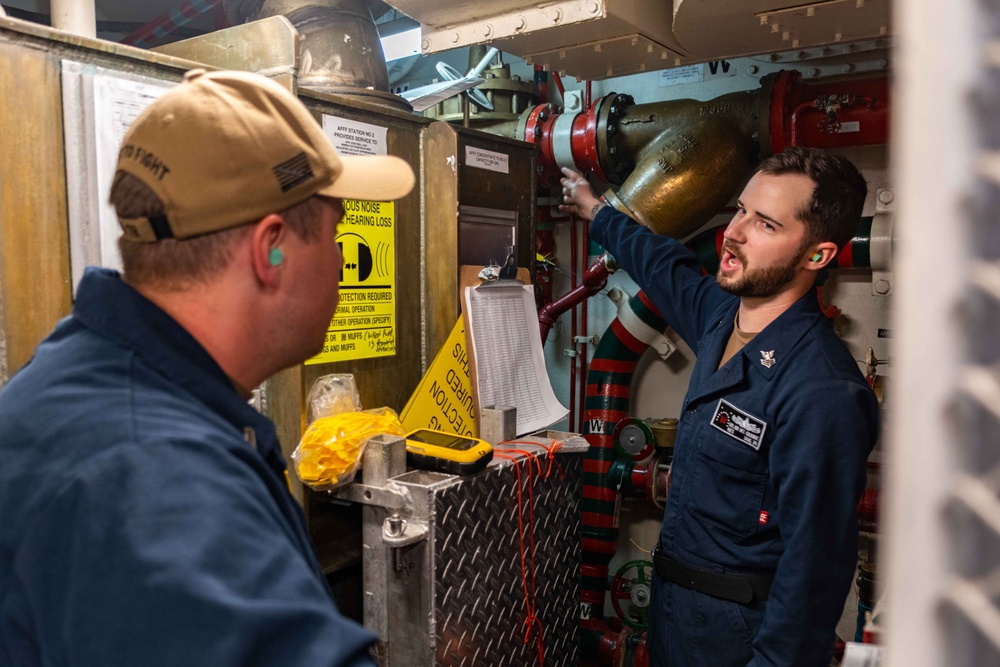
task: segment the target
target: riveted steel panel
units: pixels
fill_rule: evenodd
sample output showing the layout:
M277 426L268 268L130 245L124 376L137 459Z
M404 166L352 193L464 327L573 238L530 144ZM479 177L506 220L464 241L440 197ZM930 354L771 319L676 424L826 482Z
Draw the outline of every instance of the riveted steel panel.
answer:
M466 667L474 665L528 665L538 663L537 632L542 630L545 665L576 665L578 661L578 599L580 556L580 522L579 501L583 456L579 454L558 455L563 474L554 466L548 479L539 478L536 470L529 479L526 461L520 462L520 480L512 462L505 460L480 474L434 492L434 608L435 664L449 667ZM530 601L539 623L530 623L526 599Z

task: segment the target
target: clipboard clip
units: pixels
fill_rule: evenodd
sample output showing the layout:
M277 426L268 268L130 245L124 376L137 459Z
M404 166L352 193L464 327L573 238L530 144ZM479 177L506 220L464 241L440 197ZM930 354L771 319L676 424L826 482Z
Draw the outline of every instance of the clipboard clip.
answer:
M483 282L475 288L476 290L486 287L519 287L525 284L516 277L518 269L516 257L516 246L512 245L502 266L496 264L493 260L479 272L478 276Z

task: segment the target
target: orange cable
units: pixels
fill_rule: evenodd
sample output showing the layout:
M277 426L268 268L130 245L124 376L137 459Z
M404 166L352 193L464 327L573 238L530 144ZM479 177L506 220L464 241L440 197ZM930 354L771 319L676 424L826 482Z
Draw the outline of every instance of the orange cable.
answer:
M540 667L544 662L544 628L541 620L535 613L537 599L535 582L536 578L536 556L534 536L533 503L533 484L531 466L533 461L541 478L548 479L551 475L553 461L558 468L561 480L565 478L565 472L553 455L563 445L554 439L549 445L527 441L512 440L500 443L493 449L498 457L513 461L518 478L518 507L519 539L522 568L522 583L525 594L527 616L524 643L530 640L532 627L537 626L537 642ZM520 459L515 458L513 454L522 454L527 462L529 498L529 533L531 568L531 584L530 597L528 589L526 558L524 551L523 524L523 496L522 489L523 483L520 472ZM516 445L519 444L545 449L548 465L543 473L538 452L515 447L500 447L500 445Z

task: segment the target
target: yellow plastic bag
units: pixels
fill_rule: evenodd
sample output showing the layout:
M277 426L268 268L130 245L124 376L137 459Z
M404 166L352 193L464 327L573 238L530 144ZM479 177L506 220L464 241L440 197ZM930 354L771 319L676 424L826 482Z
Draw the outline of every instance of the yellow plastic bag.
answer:
M318 418L308 427L292 456L297 474L304 484L315 490L322 491L330 490L352 481L359 466L365 443L370 438L378 434L405 435L405 431L396 414L391 408L384 407L357 412L347 412Z

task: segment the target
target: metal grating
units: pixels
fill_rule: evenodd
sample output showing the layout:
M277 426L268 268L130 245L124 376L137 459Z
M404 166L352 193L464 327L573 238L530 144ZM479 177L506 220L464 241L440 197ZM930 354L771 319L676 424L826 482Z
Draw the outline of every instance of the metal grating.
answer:
M435 491L435 574L436 664L445 667L470 667L474 665L538 665L538 648L534 629L526 642L528 616L523 588L518 515L518 477L511 463L502 460L501 464L461 483ZM560 477L555 470L547 480L532 476L535 568L535 611L543 631L544 664L551 667L578 664L579 629L578 610L580 551L579 487L582 476L582 455L558 455L566 476ZM523 461L521 467L522 514L526 556L530 551L528 527L529 484Z

